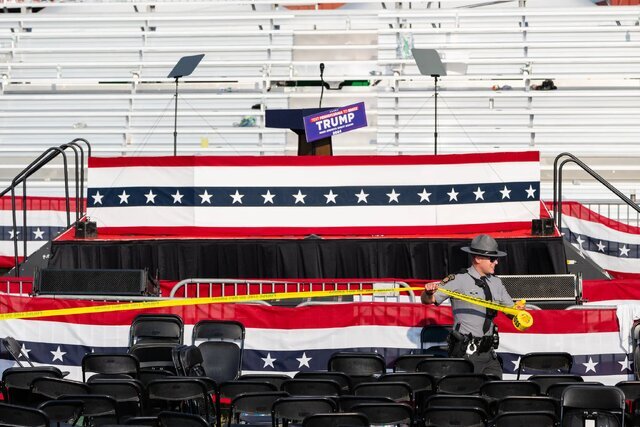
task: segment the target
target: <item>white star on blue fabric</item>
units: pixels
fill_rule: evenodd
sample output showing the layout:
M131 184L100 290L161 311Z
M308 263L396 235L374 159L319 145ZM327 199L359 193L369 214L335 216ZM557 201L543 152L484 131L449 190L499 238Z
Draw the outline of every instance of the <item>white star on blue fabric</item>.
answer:
M270 353L268 353L266 358L261 358L261 359L264 363L264 364L263 368L267 368L265 367L269 366L272 368L276 368L274 366L274 363L277 359L271 357Z
M361 192L355 195L358 199L357 203L364 202L364 203L368 203L367 197L370 195L366 193L365 194L363 189L361 189Z
M392 203L390 202L394 201L397 203L399 202L398 198L400 195L400 193L396 193L394 189L393 188L391 193L386 193L386 194L389 198L389 202L387 203Z
M629 360L627 355L625 355L625 359L622 361L618 361L617 364L618 362L621 366L621 372L627 371L631 371L631 361Z
M502 191L501 189L500 192L502 195L502 199L510 199L510 194L511 190L508 189L506 185L505 185Z
M484 196L485 191L482 191L480 187L479 187L476 189L478 190L472 193L476 196L476 201L482 199L480 200L484 200L483 194Z
M120 204L127 204L129 203L128 200L130 196L130 195L127 194L125 190L123 190L122 194L118 195L118 196L120 200Z
M95 200L93 201L94 205L101 204L102 204L102 200L104 196L103 194L102 196L98 190L96 193L97 194L90 196Z
M577 242L580 248L582 248L582 244L586 241L581 239L581 236L578 235L576 239Z
M199 195L199 196L201 199L201 204L204 204L205 202L209 204L211 204L211 199L213 195L208 194L207 190L205 189L204 193Z
M528 189L524 190L527 192L527 199L530 198L534 198L535 200L535 193L536 189L533 188L531 184Z
M10 240L14 240L21 232L19 230L14 233L15 232L11 229L9 230L8 231L10 238Z
M514 365L513 371L516 372L518 370L520 363L521 359L520 355L517 359L512 361L511 363L515 364Z
M430 202L430 196L433 194L426 191L426 188L423 188L422 192L417 194L420 198L420 202L421 202L425 201Z
M299 367L297 368L301 368L303 366L310 368L309 361L313 359L311 358L306 356L306 352L303 352L303 356L302 354L301 358L296 358L296 359L299 363Z
M177 189L176 194L171 195L173 199L173 204L178 203L182 204L182 199L184 196Z
M237 203L242 204L242 199L244 196L242 193L241 195L237 189L234 194L228 195L233 199L232 204L233 204Z
M157 194L154 194L150 188L149 193L148 193L144 195L146 199L146 203L150 203L155 204L155 199L157 196Z
M449 201L454 201L452 200L458 201L457 197L459 193L454 190L456 189L452 187L451 192L447 193L447 194L449 197Z
M273 204L274 202L273 200L275 196L275 194L271 194L269 190L268 189L267 193L261 195L264 199L263 205L264 204L269 203Z
M38 239L42 240L43 239L44 231L40 229L40 227L37 228L37 229L33 231L34 237L34 239Z
M22 343L21 349L21 353L22 353L20 357L22 357L22 354L24 354L28 360L29 356L29 352L31 352L31 349L27 349L24 343Z
M627 256L628 258L629 254L630 248L627 248L625 243L622 248L619 248L620 252L620 256Z
M330 203L330 202L335 204L336 202L336 198L338 195L339 194L334 194L330 188L330 190L328 194L324 194L324 197L327 199L326 204Z
M592 357L589 357L589 361L586 363L582 363L585 367L585 373L588 373L590 370L596 373L596 366L600 363L592 361Z
M57 361L55 360L60 360L60 362L63 362L63 356L68 353L61 351L60 346L58 346L56 351L50 351L51 354L52 352L53 357L52 362Z
M304 200L306 196L304 193L303 195L300 189L297 194L294 194L291 196L295 198L295 204L296 204L300 203L305 204L305 200Z
M605 248L605 245L601 242L603 241L599 241L597 245L598 249L598 251L604 252Z

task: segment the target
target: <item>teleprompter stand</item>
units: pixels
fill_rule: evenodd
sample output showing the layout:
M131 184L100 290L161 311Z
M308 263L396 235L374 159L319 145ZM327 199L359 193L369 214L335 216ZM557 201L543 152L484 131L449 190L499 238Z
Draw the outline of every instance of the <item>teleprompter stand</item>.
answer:
M167 77L170 78L175 78L175 99L174 122L174 156L177 156L177 122L178 100L178 86L179 78L190 75L195 69L203 58L205 54L198 54L200 55L186 56L181 58L171 71Z
M435 49L419 49L415 48L411 50L419 70L422 75L428 75L434 78L434 155L437 155L438 127L438 112L437 108L438 104L438 78L447 75L446 70L442 62L438 53Z

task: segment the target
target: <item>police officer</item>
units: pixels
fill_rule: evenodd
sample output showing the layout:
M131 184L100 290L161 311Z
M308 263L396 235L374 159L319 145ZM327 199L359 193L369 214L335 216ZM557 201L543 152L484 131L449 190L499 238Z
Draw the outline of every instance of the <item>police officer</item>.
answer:
M448 290L495 302L502 305L524 309L519 303L515 305L501 281L494 274L499 258L506 256L505 252L499 251L497 242L490 235L482 234L475 237L469 246L461 249L472 256L472 263L469 268L458 274L449 276L439 283L427 283L420 299L425 304L434 304L439 305L450 297L442 292L435 293L440 285ZM451 301L454 319L454 328L448 339L450 357L464 357L474 363L474 373L481 373L502 378L502 368L499 362L495 351L499 340L493 320L497 313L496 311L454 298Z

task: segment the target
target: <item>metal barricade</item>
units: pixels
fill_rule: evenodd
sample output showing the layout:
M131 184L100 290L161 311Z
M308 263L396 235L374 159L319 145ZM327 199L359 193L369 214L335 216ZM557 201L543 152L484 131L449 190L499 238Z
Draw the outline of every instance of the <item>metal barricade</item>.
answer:
M220 297L242 295L252 295L282 293L295 293L315 291L361 290L407 288L406 296L397 291L380 292L373 295L358 295L305 298L296 298L271 301L275 305L298 305L312 301L333 302L362 302L366 301L389 302L415 302L415 295L407 283L399 281L392 281L384 282L375 280L351 281L337 279L333 280L249 280L190 278L179 282L171 289L170 298L207 297Z

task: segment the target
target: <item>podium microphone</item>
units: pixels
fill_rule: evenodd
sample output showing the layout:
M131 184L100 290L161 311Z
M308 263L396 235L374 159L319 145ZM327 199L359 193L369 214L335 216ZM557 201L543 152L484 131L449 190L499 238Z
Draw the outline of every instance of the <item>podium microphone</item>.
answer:
M324 63L320 63L319 67L320 69L321 89L321 93L319 103L319 108L322 108L322 101L324 89L324 81L323 76L325 65Z

